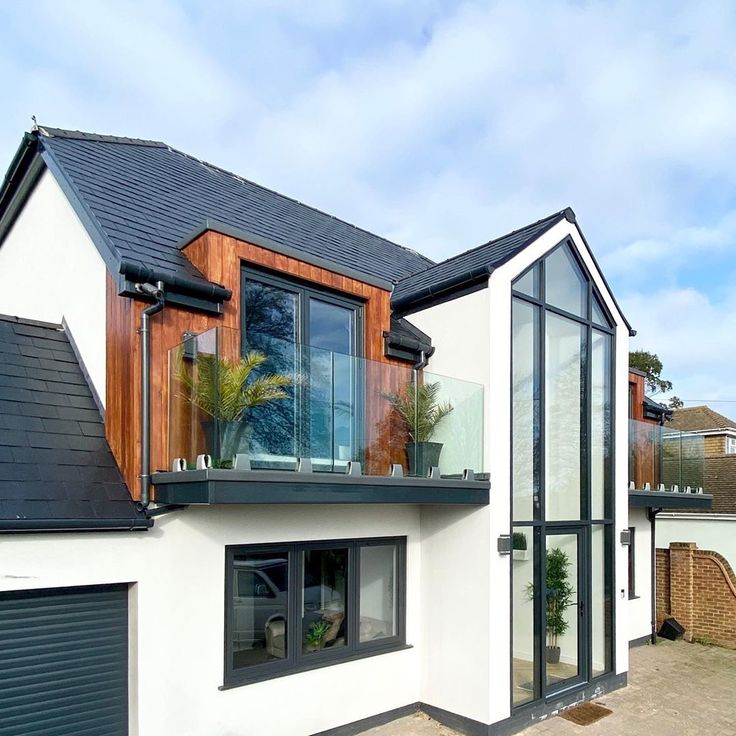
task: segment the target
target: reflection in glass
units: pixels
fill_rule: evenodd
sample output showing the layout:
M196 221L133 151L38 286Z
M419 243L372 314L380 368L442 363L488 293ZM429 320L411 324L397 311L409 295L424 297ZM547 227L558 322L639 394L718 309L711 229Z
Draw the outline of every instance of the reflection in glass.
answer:
M536 593L534 583L534 549L535 545L532 527L515 527L513 535L512 569L513 591L512 605L513 617L513 648L512 675L513 705L519 705L534 700L539 691L534 634L535 597Z
M585 331L582 326L570 320L548 313L546 317L546 357L545 372L546 390L545 435L545 472L546 520L579 520L581 516L581 485L582 420L584 385L582 371L582 353Z
M233 668L237 668L287 658L288 586L288 555L286 551L270 551L259 553L241 553L235 555L232 571L233 620L232 624Z
M513 286L514 290L535 298L539 298L540 272L540 266L537 264L525 274L514 281Z
M547 687L552 687L579 674L579 653L578 649L579 635L578 584L578 536L574 534L548 534L546 542L546 590L545 623L547 647L546 681Z
M328 549L326 550L308 550L304 552L302 604L302 652L307 653L346 646L346 614L348 554L347 549Z
M611 470L611 336L593 330L591 355L592 369L591 401L592 405L591 430L591 519L602 519L610 516Z
M587 302L588 288L586 280L580 270L569 248L565 245L554 250L545 260L545 301L553 306L581 317L587 317Z
M596 677L607 672L611 669L611 597L610 582L606 577L606 528L602 525L592 525L591 584L591 620L592 640L591 644L592 664L592 677Z
M364 546L360 548L359 632L359 641L363 643L398 636L397 623L397 546L391 545Z
M592 306L592 321L596 324L605 327L611 327L610 323L602 306L597 297L594 295Z
M536 347L539 308L516 299L513 301L512 374L513 416L512 456L513 468L513 519L517 521L532 520L534 516L534 501L539 491L539 414L538 373Z

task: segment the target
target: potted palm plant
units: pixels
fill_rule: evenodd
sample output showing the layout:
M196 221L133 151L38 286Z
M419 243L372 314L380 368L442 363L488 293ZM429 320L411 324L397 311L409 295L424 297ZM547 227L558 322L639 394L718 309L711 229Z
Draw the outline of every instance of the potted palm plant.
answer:
M453 411L453 407L449 402L441 403L438 399L441 386L439 382L418 384L410 383L401 393L390 393L385 395L401 419L406 428L411 441L405 445L410 475L426 475L432 466L438 466L443 444L430 441L443 420Z
M248 451L249 427L247 419L247 410L275 401L288 398L286 388L292 384L292 378L282 374L253 375L267 360L267 356L258 351L251 351L238 359L230 360L213 354L201 353L196 356L195 370L185 363L182 353L177 363L175 375L183 389L183 397L210 418L202 422L208 445L219 458L212 463L219 467L231 467L232 459L239 452Z
M571 606L573 598L575 592L568 579L569 575L568 570L571 564L568 555L559 548L554 548L547 551L546 558L546 622L547 644L547 662L554 664L559 662L560 656L559 638L567 631L569 624L565 612Z

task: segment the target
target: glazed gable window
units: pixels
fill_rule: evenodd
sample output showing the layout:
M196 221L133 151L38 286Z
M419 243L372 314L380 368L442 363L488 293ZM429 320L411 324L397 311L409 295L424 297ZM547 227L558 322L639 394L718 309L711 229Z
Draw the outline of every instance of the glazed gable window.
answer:
M380 538L370 539L254 546L226 547L226 586L225 686L235 686L405 647L406 538Z

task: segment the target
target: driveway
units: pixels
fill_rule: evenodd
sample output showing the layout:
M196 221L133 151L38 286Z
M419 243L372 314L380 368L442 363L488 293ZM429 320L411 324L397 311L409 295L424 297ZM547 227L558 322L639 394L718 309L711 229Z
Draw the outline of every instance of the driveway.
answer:
M600 698L596 702L611 710L612 714L588 726L579 726L559 717L552 717L521 732L524 736L618 736L625 734L652 736L736 736L736 651L682 642L661 641L655 646L642 646L631 650L629 686ZM459 736L457 732L439 725L421 713L365 732L363 736Z

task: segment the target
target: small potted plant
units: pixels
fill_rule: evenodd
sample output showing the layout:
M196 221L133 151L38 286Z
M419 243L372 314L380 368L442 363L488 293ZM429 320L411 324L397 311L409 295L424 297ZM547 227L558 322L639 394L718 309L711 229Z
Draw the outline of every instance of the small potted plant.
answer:
M307 631L305 635L305 651L309 652L320 650L323 646L326 634L333 626L332 622L322 619L312 623Z
M512 536L512 544L513 560L529 560L527 545L527 536L522 532L514 532Z
M453 406L449 402L441 403L438 399L441 386L439 382L418 384L410 383L402 392L386 394L386 397L400 417L406 428L411 441L405 445L408 462L409 474L415 476L426 476L431 467L438 466L443 444L430 441L440 425L453 410Z
M239 359L229 360L213 354L201 353L196 356L194 365L187 365L182 353L177 361L175 376L183 390L182 396L210 418L202 422L210 454L217 454L217 459L213 461L213 466L225 468L231 467L233 457L240 452L248 452L250 426L247 421L247 410L275 401L288 398L286 388L293 383L290 377L280 374L251 375L267 361L267 356L257 351L250 351Z

